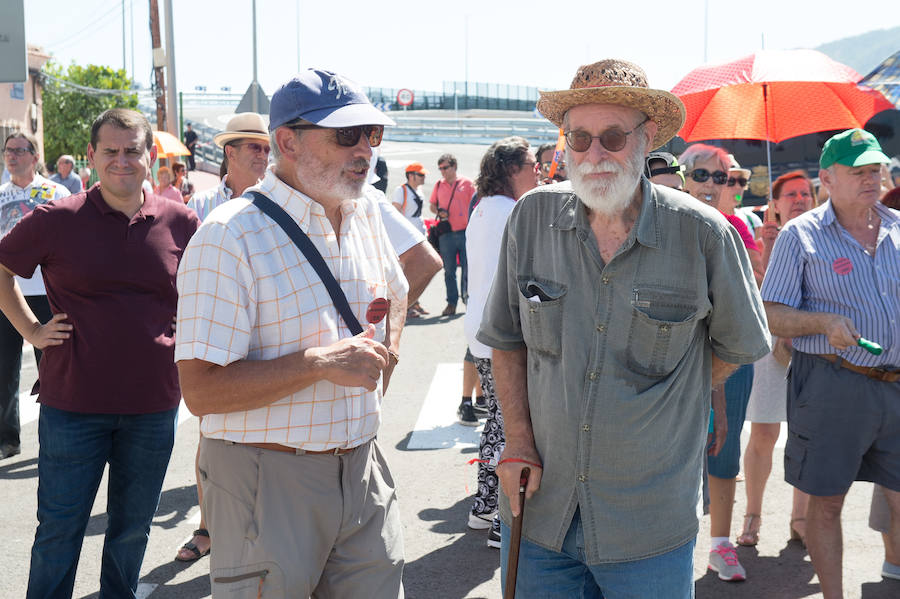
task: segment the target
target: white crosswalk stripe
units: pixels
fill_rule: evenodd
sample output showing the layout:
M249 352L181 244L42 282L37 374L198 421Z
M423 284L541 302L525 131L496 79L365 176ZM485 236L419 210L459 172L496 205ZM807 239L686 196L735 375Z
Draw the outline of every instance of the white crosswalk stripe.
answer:
M462 363L439 363L424 401L408 445L408 449L433 449L477 447L483 425L476 428L460 425L455 418L462 387Z

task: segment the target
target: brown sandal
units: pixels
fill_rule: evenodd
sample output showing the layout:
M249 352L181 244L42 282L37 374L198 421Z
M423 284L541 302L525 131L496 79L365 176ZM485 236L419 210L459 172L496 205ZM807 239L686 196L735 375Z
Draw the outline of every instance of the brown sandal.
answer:
M202 536L210 539L210 536L208 530L203 528L199 528L192 533L192 539L182 546L175 558L176 561L187 562L193 562L209 554L211 547L202 552L193 541L194 537ZM182 557L181 552L183 551L188 554L184 557Z
M737 544L743 546L756 546L759 541L759 530L761 526L761 516L758 514L751 514L747 513L745 517L743 532L741 534L736 540ZM755 520L759 523L754 531L752 527Z
M790 540L795 540L799 541L804 548L806 548L805 536L799 533L794 526L794 522L806 522L806 517L801 517L799 518L792 518L790 521Z

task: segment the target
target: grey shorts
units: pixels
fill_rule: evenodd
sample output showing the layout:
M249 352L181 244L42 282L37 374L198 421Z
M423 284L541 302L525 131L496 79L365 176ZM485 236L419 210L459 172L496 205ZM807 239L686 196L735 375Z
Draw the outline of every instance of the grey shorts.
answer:
M868 523L870 528L882 533L888 533L890 528L891 518L889 505L885 496L884 490L881 486L877 484L873 486L873 493L870 508L869 520Z
M854 480L871 481L900 492L900 383L884 383L845 369L816 356L794 351L788 375L788 396L787 400L788 438L784 453L785 481L810 495L827 496L846 494Z
M390 470L374 440L345 455L294 455L201 437L198 463L203 491L203 508L215 545L210 557L210 576L213 596L234 599L257 598L262 588L262 599L283 599L309 596L325 599L351 597L403 599L401 580L403 565L402 525Z

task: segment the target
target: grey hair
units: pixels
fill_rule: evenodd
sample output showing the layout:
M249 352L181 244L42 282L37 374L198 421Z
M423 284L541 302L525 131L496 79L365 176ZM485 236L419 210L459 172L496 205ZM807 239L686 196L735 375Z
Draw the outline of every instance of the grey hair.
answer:
M278 129L276 129L270 132L269 135L272 158L273 161L277 162L281 159L281 154L276 138L276 133Z
M728 152L720 147L699 143L689 146L678 158L678 163L685 166L685 174L692 172L697 163L709 160L718 160L722 170L726 172L729 170L730 160Z
M291 128L294 125L308 125L312 123L303 119L298 118L282 125L269 133L270 144L272 157L272 162L278 162L281 158L282 155L278 146L276 138L276 134L277 130L283 127ZM299 129L291 129L298 139L302 136L303 131Z

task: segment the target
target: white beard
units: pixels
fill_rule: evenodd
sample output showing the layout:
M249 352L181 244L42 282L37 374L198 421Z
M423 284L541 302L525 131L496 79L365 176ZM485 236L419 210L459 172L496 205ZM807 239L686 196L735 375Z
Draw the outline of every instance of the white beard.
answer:
M621 214L631 202L643 171L646 142L640 137L640 143L628 159L625 167L614 161L605 159L594 165L586 161L577 165L570 149L566 147L566 158L569 169L569 177L574 191L588 209L609 216ZM611 180L602 181L594 180L585 180L585 176L592 173L611 173L617 175Z

